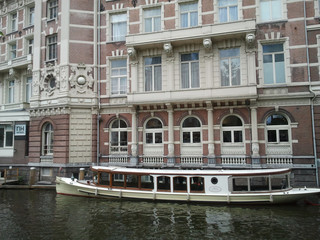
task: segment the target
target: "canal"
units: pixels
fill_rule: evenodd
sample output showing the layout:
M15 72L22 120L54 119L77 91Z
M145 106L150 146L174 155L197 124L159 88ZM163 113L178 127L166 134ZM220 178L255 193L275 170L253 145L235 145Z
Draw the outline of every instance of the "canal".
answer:
M134 201L114 199L108 200L57 195L54 190L0 190L0 239L4 240L9 239L62 239L91 239L183 239L319 239L320 233L320 206L311 206L303 203L281 206L236 206L154 202Z

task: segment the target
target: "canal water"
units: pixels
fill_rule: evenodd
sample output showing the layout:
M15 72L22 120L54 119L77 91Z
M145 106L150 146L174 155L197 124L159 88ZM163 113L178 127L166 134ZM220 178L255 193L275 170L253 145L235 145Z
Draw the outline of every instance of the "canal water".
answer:
M40 239L85 239L89 240L100 239L205 239L310 239L314 240L320 238L320 206L312 206L301 203L285 206L239 206L179 203L155 202L121 200L117 199L109 200L58 195L52 190L0 190L0 239L29 239L33 240Z

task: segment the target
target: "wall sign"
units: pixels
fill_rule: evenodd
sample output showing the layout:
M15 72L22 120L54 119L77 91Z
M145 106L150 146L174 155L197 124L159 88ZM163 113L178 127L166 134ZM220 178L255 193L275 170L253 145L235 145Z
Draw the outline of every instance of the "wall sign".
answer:
M26 134L26 124L16 124L15 127L15 136L25 136Z

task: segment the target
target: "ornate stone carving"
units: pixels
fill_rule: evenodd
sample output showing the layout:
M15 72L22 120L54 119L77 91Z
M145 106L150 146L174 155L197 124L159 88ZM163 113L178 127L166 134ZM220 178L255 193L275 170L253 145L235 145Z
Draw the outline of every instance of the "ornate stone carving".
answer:
M45 69L42 69L41 71L41 75L39 83L40 88L40 92L43 92L46 96L50 96L54 94L55 91L60 89L60 69L56 66L52 64L47 64Z
M137 56L136 50L132 47L130 47L127 49L127 53L129 57L133 60L135 60Z
M248 33L246 36L246 41L248 50L249 49L253 49L255 45L255 40L256 38L254 33Z
M173 55L173 48L171 44L172 43L165 43L163 46L163 48L169 58L170 57Z
M211 39L207 38L208 39L203 39L203 45L206 51L210 51L212 48L212 43Z
M94 80L92 74L92 68L90 67L86 67L84 63L79 63L77 67L72 67L71 70L72 71L69 78L69 82L72 92L76 92L82 94L88 93L89 90L93 91L94 89Z

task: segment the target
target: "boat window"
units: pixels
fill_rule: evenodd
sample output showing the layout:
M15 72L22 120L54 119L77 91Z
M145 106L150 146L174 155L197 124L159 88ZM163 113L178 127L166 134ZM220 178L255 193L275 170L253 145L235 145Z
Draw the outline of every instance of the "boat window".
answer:
M170 177L164 176L159 176L161 177L157 177L157 189L158 191L165 190L169 190L170 192Z
M289 188L289 184L288 177L287 175L282 175L280 176L275 176L271 177L271 189L274 190L278 190L285 189Z
M115 186L119 186L123 187L124 185L124 175L122 174L114 174L112 175L113 183L112 185Z
M141 188L146 189L153 189L154 187L153 177L148 175L145 175L141 176Z
M99 184L102 185L110 185L110 177L109 173L100 172L99 175Z
M175 177L173 178L174 184L174 191L187 191L187 178L185 177Z
M248 191L248 178L233 178L233 191Z
M269 184L268 177L254 177L250 178L250 191L269 191Z
M212 177L211 179L211 183L215 185L216 184L218 183L218 179L216 177Z
M127 175L126 178L126 187L131 188L139 188L139 187L138 183L139 185L138 176L136 175Z
M190 180L190 190L193 192L200 191L198 192L203 192L204 190L204 178L202 177L191 177Z

